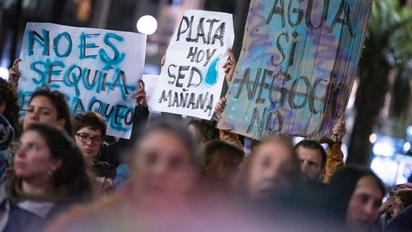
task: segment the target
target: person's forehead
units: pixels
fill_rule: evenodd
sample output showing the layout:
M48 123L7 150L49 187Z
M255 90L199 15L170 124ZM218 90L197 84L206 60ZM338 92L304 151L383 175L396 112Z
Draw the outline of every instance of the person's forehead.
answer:
M153 131L148 133L140 142L138 148L139 149L149 150L153 152L159 152L167 154L179 154L182 156L189 156L189 149L183 141L183 139L179 136L170 132L161 130L159 131Z
M321 152L317 149L308 148L306 147L301 146L297 148L296 152L299 158L304 158L313 161L319 161L319 163L322 159L322 155Z
M383 194L381 189L379 185L377 184L375 179L371 176L363 176L358 182L355 191L356 194L362 194L367 195L370 197L378 198L382 199L383 198Z
M86 126L81 128L77 131L75 132L78 133L86 133L93 136L94 135L100 135L102 134L100 129L95 129L97 130L92 129L90 126Z
M398 203L402 203L402 202L399 197L395 197L394 202L400 204Z
M41 144L45 144L45 142L41 135L40 137L39 135L40 135L37 131L31 130L27 130L29 131L24 132L20 139L20 142L23 143L32 143Z
M260 145L259 149L256 150L255 158L253 158L259 162L265 160L270 160L271 163L275 162L276 163L292 162L292 155L293 157L292 151L288 149L285 145L279 142L268 142Z
M56 109L55 108L52 103L50 99L44 96L37 96L33 98L29 105L30 106L34 107L35 106L39 108L54 109Z

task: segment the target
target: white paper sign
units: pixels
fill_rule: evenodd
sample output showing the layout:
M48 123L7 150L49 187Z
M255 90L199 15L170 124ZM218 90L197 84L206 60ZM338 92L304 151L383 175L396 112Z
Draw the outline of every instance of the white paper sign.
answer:
M228 49L232 47L234 39L233 19L231 14L224 13L192 10L187 10L184 14L173 36L167 51L165 64L160 75L159 81L154 93L150 100L150 104L156 111L192 116L204 119L211 119L214 109L219 99L224 79L224 69L222 68L228 57Z
M92 111L97 112L105 118L108 127L107 134L124 138L130 138L135 101L133 95L138 91L138 80L142 77L146 44L146 35L128 32L124 32L87 28L71 27L47 23L27 23L25 31L20 58L22 59L20 65L21 77L19 81L19 101L23 111L27 110L27 105L32 93L43 85L47 85L53 90L58 90L65 95L73 115L85 111Z
M154 112L154 111L149 103L158 82L158 80L160 76L158 75L143 75L142 80L144 81L145 85L146 99L148 103L149 109L150 112Z

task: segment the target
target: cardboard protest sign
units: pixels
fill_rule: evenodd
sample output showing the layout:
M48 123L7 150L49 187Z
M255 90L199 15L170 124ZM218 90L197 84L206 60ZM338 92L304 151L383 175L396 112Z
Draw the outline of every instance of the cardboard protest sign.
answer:
M211 119L214 109L219 99L224 79L224 71L222 67L228 58L228 48L232 48L234 37L234 33L232 16L226 13L188 10L184 14L173 36L166 53L166 59L165 64L161 72L157 86L150 101L149 105L157 111L192 116L205 119Z
M23 59L19 65L21 73L18 90L20 104L24 113L27 109L29 100L32 93L43 85L47 85L53 90L58 90L65 95L73 115L85 111L92 111L97 112L106 120L108 128L107 134L129 139L132 127L132 121L135 104L134 94L138 89L138 81L141 77L143 72L146 42L146 36L141 34L88 28L78 28L46 23L28 23L25 30L20 58Z
M372 4L372 0L311 0L304 1L288 0L252 0L246 24L242 51L227 95L228 101L226 107L219 120L218 127L259 140L278 132L289 135L318 139L324 135L331 135L333 124L339 119L343 117L349 98L350 92L356 76L357 67L365 36L365 30Z

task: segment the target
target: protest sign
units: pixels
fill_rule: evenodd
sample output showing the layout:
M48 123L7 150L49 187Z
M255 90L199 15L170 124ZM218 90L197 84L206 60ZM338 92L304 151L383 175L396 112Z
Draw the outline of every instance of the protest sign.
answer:
M324 135L330 136L333 125L337 120L343 117L354 81L356 77L356 72L365 36L365 30L373 0L309 0L305 1L291 0L252 0L250 6L246 24L242 50L233 79L228 91L226 107L219 120L218 127L227 130L260 140L277 132L289 135L318 139Z
M138 81L141 77L143 72L146 42L146 36L141 34L88 28L78 28L46 23L28 23L25 30L20 58L23 59L19 65L21 76L18 89L19 95L19 100L23 113L27 110L28 102L32 93L43 85L47 85L53 90L58 90L66 96L72 115L86 111L93 111L98 113L106 120L108 129L106 134L124 138L130 138L135 102L133 95L138 91Z
M166 59L165 64L161 72L157 87L154 92L149 105L157 111L192 116L205 119L211 119L214 109L219 99L224 79L224 69L222 68L228 57L228 48L232 48L234 37L234 33L232 16L226 13L188 10L184 14L173 36L166 53Z
M143 75L142 80L143 80L145 84L146 98L147 102L149 103L157 84L158 83L159 75ZM148 104L149 110L150 112L154 112L150 104Z

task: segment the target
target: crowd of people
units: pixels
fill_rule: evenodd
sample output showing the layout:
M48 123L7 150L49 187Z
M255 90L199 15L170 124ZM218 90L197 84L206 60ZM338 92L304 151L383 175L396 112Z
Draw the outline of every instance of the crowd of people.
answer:
M86 112L73 116L62 93L43 87L32 94L23 122L18 122L19 110L16 89L20 75L17 60L10 71L9 81L0 80L0 168L2 179L0 186L0 231L7 231L412 231L412 184L408 183L396 186L385 201L386 190L381 180L370 170L360 167L345 167L340 144L346 132L344 121L338 121L333 129L333 139L325 138L319 141L305 139L294 145L291 138L281 134L276 134L261 141L252 141L250 154L244 153L244 143L239 135L216 128L216 122L193 118L187 123L180 121L171 121L167 114L150 121L143 80L139 82L139 90L135 96L137 105L134 113L131 139L108 140L106 122L98 113ZM232 53L225 65L226 81L230 84L236 64ZM216 119L224 109L226 99L222 97L215 108ZM328 143L327 152L320 143Z

